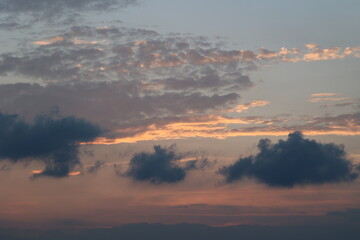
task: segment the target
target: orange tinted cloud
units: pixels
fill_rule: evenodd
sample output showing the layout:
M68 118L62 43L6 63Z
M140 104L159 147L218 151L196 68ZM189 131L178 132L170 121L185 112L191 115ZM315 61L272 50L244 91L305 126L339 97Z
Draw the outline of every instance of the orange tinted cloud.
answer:
M42 46L45 45L50 45L55 43L62 42L65 40L63 36L55 36L55 37L44 39L46 40L42 40L33 42L33 44Z
M256 100L254 101L253 101L249 103L239 105L234 108L234 111L237 112L242 112L248 110L250 108L264 106L268 105L271 102L267 101L261 100Z
M91 144L106 144L133 143L141 141L169 140L195 138L207 138L224 139L232 137L247 136L285 136L294 131L301 131L306 135L314 136L319 135L344 135L351 136L360 135L360 126L355 123L357 122L349 122L345 125L341 125L333 124L327 127L316 126L311 124L299 126L289 127L274 126L272 122L259 119L229 118L221 117L214 117L210 120L201 122L192 122L172 123L162 126L150 125L145 131L130 137L110 139L104 138L99 138Z
M336 96L340 94L335 93L314 93L316 94L311 94L311 97L323 97Z
M71 172L67 175L70 176L76 176L81 174L81 172L77 171L73 172ZM34 175L39 174L40 174L44 171L42 170L32 170L32 174L36 174Z
M322 102L329 102L350 100L353 98L347 97L342 97L341 94L333 93L315 93L310 96L309 102L317 103Z

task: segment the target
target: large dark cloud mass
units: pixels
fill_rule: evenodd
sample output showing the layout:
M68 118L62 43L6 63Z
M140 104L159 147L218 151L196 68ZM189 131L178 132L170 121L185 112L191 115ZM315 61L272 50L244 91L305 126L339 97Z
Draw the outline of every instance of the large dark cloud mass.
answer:
M259 141L258 146L260 152L256 155L239 159L233 165L222 167L218 172L226 177L226 181L230 183L241 179L245 177L253 178L270 186L277 187L294 187L295 185L318 184L347 181L353 180L357 177L356 173L352 171L352 165L345 152L343 146L332 144L325 144L319 143L314 140L304 139L300 132L294 132L289 135L287 140L280 140L275 144L271 144L270 139L263 139Z
M17 162L21 160L30 160L34 159L43 161L45 164L45 170L34 176L40 176L63 177L68 175L73 168L80 164L78 149L79 143L91 141L100 135L101 131L99 127L84 120L73 117L69 117L58 119L54 119L48 116L40 116L31 124L25 122L16 115L11 115L0 113L0 160L9 160L13 162Z
M168 148L159 146L154 146L154 153L149 153L143 152L135 154L131 159L129 168L126 175L138 181L148 181L154 184L165 183L173 183L181 181L185 178L188 170L197 169L205 167L208 165L207 159L197 160L193 160L186 162L185 166L180 166L177 162L186 156L181 154L176 154L172 146Z

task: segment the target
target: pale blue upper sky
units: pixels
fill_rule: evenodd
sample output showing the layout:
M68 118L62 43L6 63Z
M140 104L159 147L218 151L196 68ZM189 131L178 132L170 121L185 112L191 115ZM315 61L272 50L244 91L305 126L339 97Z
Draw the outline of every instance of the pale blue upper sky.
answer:
M139 6L129 8L120 14L119 19L128 24L140 26L148 25L155 29L164 33L170 32L185 33L208 36L219 36L228 38L230 42L235 43L241 48L250 49L262 47L271 48L278 48L283 46L296 47L311 42L318 42L328 47L334 45L354 45L359 43L360 37L360 16L359 12L360 2L356 0L300 0L254 0L225 0L221 1L213 0L185 0L181 1L173 0L143 0Z

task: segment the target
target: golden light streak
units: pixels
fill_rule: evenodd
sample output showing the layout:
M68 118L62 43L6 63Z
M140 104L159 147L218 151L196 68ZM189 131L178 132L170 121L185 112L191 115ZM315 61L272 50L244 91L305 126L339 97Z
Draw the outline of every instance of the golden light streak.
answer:
M77 171L75 172L71 172L67 175L70 176L76 176L81 174L81 172ZM32 174L40 174L44 172L44 170L32 170Z
M305 48L312 49L317 48L320 46L318 44L311 43L304 45L307 47Z
M57 36L43 40L32 42L33 44L42 46L45 45L50 45L55 43L62 42L65 40L64 37L60 36Z
M352 98L350 97L342 97L341 94L335 93L313 93L315 94L311 94L309 101L310 102L315 103L330 102L334 102L352 100Z
M268 101L261 100L257 100L246 104L242 104L235 107L234 110L236 112L242 112L248 110L250 108L256 107L265 106L271 103Z
M330 127L325 130L294 129L290 128L286 129L278 127L274 127L269 124L265 127L253 130L249 130L245 128L232 128L227 124L248 124L248 122L244 123L242 120L236 119L228 119L227 121L223 122L218 121L198 123L173 123L161 127L157 127L154 125L150 126L147 130L134 136L122 138L111 139L103 138L99 138L90 144L102 144L106 145L122 143L133 143L143 141L176 140L175 139L203 138L224 139L232 137L249 136L285 136L294 131L299 130L303 132L303 134L313 136L328 135L356 136L360 135L360 127L355 124L348 124L348 126L334 126ZM262 121L255 122L253 123L262 123Z
M324 97L326 98L313 98L308 101L313 102L319 102L334 101L340 101L352 99L349 97L338 97L328 98Z
M96 45L99 43L96 41L88 41L76 38L72 40L72 43L76 45Z
M314 93L316 94L312 94L311 97L324 97L337 96L341 94L333 93Z

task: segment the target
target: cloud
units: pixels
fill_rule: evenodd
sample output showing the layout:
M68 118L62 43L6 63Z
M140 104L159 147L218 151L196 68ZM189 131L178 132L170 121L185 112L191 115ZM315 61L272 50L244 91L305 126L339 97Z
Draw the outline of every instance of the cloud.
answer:
M351 100L351 98L349 97L342 97L341 94L331 93L316 93L311 95L309 101L314 103L323 102L334 102L347 100Z
M42 22L57 20L65 18L66 19L70 19L70 18L78 15L78 14L90 11L99 11L110 10L116 8L125 7L137 3L137 0L75 0L77 1L69 0L33 0L29 1L25 0L0 0L0 14L2 14L8 18L12 19L17 18L20 16L27 17L27 20L36 21L44 21Z
M360 129L360 112L356 112L352 113L342 114L335 116L323 116L315 117L308 123L311 124L319 126L322 125L328 125L326 126L335 130L343 130L347 129L354 132L354 133L359 131Z
M226 89L231 88L233 92L235 89L242 90L250 88L254 86L254 83L250 80L248 76L243 75L239 72L240 73L232 73L231 75L227 74L221 75L216 71L209 68L201 73L194 76L190 76L186 78L169 78L157 80L153 80L147 85L151 88L162 88L166 90L184 91L201 90L206 90L215 91L219 89Z
M165 88L179 90L194 88L235 87L246 88L254 86L248 77L241 74L243 69L254 65L255 57L251 58L242 51L228 51L215 46L210 41L198 37L162 35L150 30L115 27L107 27L97 28L86 26L74 26L61 34L33 40L31 46L27 46L27 50L16 52L0 54L0 75L15 74L42 80L46 82L80 80L88 81L93 80L124 80L148 77L150 75L152 80L158 78L158 84L162 84Z
M211 162L207 159L209 158L204 158L200 159L194 159L186 161L185 168L187 170L201 170L206 168L209 167L213 166L216 162L217 161Z
M261 139L258 144L259 151L258 155L241 158L233 164L229 166L225 166L219 169L219 173L225 176L228 183L240 180L245 177L252 178L273 187L286 187L290 188L299 185L334 183L353 180L359 175L352 170L352 163L347 157L344 147L340 145L319 143L314 140L304 139L300 132L294 132L289 134L287 140L281 140L273 145L269 139Z
M320 97L328 97L337 96L340 94L334 93L313 93L315 94L311 94L311 98Z
M265 106L271 103L269 101L259 100L255 100L248 103L242 104L241 104L235 107L234 110L236 112L243 112L251 108Z
M179 160L186 158L186 154L176 154L174 150L174 146L168 148L157 145L154 148L154 153L149 153L143 152L135 154L130 161L129 168L126 173L126 176L130 177L138 181L148 181L153 184L168 183L174 183L182 181L186 176L188 170L199 169L206 167L209 163L207 159L195 160L186 161L185 167L179 164Z
M82 76L80 71L81 65L75 63L83 63L88 59L97 59L105 54L101 50L94 48L89 48L87 49L74 49L67 51L54 51L41 54L41 52L36 53L32 53L27 56L14 56L6 54L0 55L0 75L6 76L10 73L13 73L36 79L41 79L47 81L64 80L75 80Z
M172 90L181 91L195 89L220 90L235 88L239 90L249 88L254 85L247 76L243 74L245 71L254 70L269 63L341 59L348 56L356 57L360 50L354 46L342 50L338 47L339 51L335 57L327 57L328 51L319 47L306 50L311 52L304 53L298 49L291 49L283 48L279 51L261 49L257 51L241 50L226 50L225 46L219 45L206 38L178 35L162 35L156 32L147 30L112 26L99 27L81 26L73 26L64 31L60 31L58 35L54 35L32 39L30 47L26 42L26 48L19 51L4 53L0 55L0 74L5 76L11 74L29 77L46 82L63 82L76 80L89 81L109 81L141 79L146 79L151 87L159 87L163 90ZM320 54L316 52L323 52L320 58L310 57L310 54Z
M242 136L285 136L294 131L300 131L307 135L315 136L324 135L355 136L360 135L359 113L343 114L335 116L321 116L317 117L311 116L292 117L288 115L284 116L280 115L268 116L229 117L225 114L230 112L223 111L224 115L214 114L206 114L187 116L169 119L169 121L157 119L158 124L151 124L144 128L132 127L118 131L131 132L136 133L131 136L115 137L111 139L107 138L98 138L95 144L107 144L132 143L140 141L199 138L208 138L223 139ZM232 114L233 108L228 109Z
M88 169L88 173L95 174L97 173L99 169L100 169L105 165L105 161L103 161L97 160L94 165L89 167Z
M23 29L28 28L31 26L27 24L22 24L15 22L6 22L4 23L0 23L0 29L9 31L19 30Z
M349 97L343 97L342 94L332 93L317 93L310 95L310 97L309 102L318 103L320 103L325 102L326 104L321 105L322 108L329 107L342 107L351 106L356 108L356 106L360 104L360 99L353 98Z
M232 93L220 95L216 93L209 94L203 93L196 89L194 93L182 92L164 92L152 91L145 89L143 83L135 80L130 82L84 82L60 85L52 84L45 86L41 86L37 84L6 84L0 86L0 108L7 112L16 112L30 119L35 115L42 113L55 106L59 108L64 115L75 115L99 124L105 128L112 130L115 135L119 137L123 137L132 136L147 129L151 125L161 126L173 122L179 122L182 118L186 118L195 115L201 115L210 112L224 110L236 104L240 97L238 94ZM99 109L95 112L94 113L94 109Z
M48 116L38 116L32 124L27 123L22 120L16 115L11 115L0 113L0 160L8 160L12 162L37 160L45 163L45 169L34 175L34 177L44 176L57 177L66 177L75 167L80 165L78 148L80 143L92 141L101 134L100 128L84 120L73 117L69 117L57 119L52 118Z

